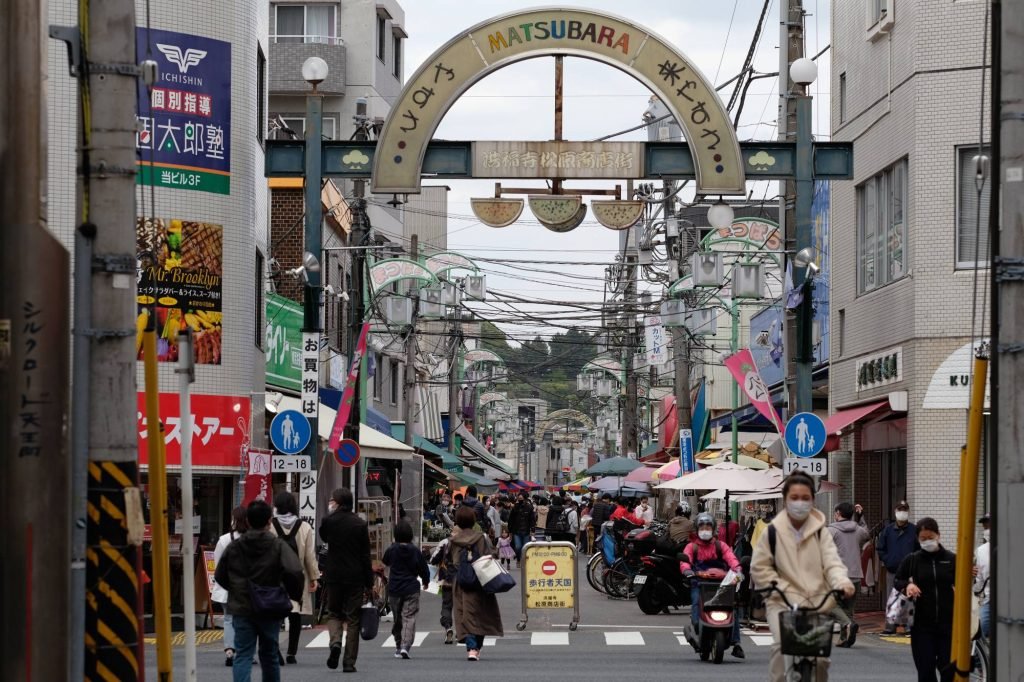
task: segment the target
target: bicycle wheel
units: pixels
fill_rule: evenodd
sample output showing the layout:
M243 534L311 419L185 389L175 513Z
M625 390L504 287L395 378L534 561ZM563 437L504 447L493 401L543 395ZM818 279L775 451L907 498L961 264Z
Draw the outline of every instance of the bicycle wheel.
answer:
M606 593L603 577L606 567L602 553L595 553L588 562L587 573L587 579L592 588L601 593Z
M604 579L604 583L609 595L624 599L634 598L632 581L635 571L625 560L620 558L616 560L606 573Z
M795 660L789 674L788 679L791 682L814 682L816 673L815 669L816 665L814 659L804 657Z
M986 682L989 678L989 651L987 641L981 638L977 638L972 643L970 680L977 682Z
M390 609L387 591L387 586L388 582L386 577L379 573L375 574L372 590L372 600L377 609L380 616L386 615Z

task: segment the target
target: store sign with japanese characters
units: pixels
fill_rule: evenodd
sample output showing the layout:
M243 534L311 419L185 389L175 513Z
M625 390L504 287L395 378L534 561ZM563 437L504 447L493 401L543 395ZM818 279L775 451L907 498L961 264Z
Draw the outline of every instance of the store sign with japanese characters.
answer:
M581 142L559 141L552 142L536 141L479 141L474 143L474 177L517 178L558 178L562 177L619 179L624 178L641 178L644 174L644 144L639 142Z
M136 28L137 60L154 59L158 65L158 79L150 89L139 78L138 93L136 147L139 153L137 183L230 195L231 56L231 43L188 34L154 29Z
M299 514L300 518L308 523L312 528L316 529L316 511L317 473L316 469L300 474L299 485Z
M192 457L194 466L222 466L238 468L242 462L242 455L249 440L249 422L251 407L249 397L202 395L191 396L192 420ZM159 397L160 417L165 427L164 436L166 451L166 464L173 466L180 465L182 435L180 412L180 396L176 393L161 393ZM144 392L138 392L137 397L137 429L140 465L148 465L147 424Z
M268 292L267 296L265 317L267 321L266 356L266 380L268 385L297 391L301 390L302 340L303 310L299 304L285 297Z

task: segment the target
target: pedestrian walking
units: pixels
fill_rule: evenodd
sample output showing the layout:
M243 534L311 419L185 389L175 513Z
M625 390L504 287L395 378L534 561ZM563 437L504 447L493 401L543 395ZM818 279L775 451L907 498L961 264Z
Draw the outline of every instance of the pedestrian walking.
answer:
M453 518L453 512L451 506L451 497L446 491L442 496L440 502L436 508L434 514L434 520L450 530L454 525Z
M342 631L347 629L347 635L344 639L343 672L356 672L355 666L359 646L360 610L366 596L373 587L373 574L370 556L370 546L367 522L353 512L353 496L348 488L339 488L333 491L329 507L330 514L322 520L319 533L321 538L328 546L323 579L328 586L330 615L327 623L330 640L330 650L326 667L335 670L342 655Z
M689 504L685 501L676 508L674 517L669 521L668 528L669 537L677 545L683 545L693 539L695 535L695 531L693 523L691 520L691 509Z
M829 527L839 555L847 569L849 578L854 587L854 595L841 601L832 614L841 625L839 647L849 648L853 646L859 627L854 618L854 608L857 592L863 577L861 561L861 550L870 538L868 530L854 520L854 506L847 501L834 506L834 521Z
M583 497L583 507L579 510L580 534L579 533L580 540L579 545L581 553L590 554L592 550L592 518L593 508L589 497Z
M488 523L488 537L495 541L501 534L503 525L501 517L500 503L497 497L493 496L486 499L485 515Z
M394 619L392 633L396 647L395 658L409 659L415 636L415 621L419 610L420 596L420 582L425 590L430 581L428 566L422 552L413 543L413 532L409 523L403 519L394 528L395 542L385 551L382 561L389 568L388 595L390 606Z
M650 505L647 496L642 496L639 504L636 509L635 513L644 523L644 527L649 526L655 517L654 510Z
M521 561L521 554L523 546L529 542L535 521L535 512L527 491L522 491L509 515L509 530L512 537L517 562Z
M455 635L457 640L466 644L468 661L478 661L486 636L503 636L501 615L495 595L482 590L479 586L464 585L455 579L453 595ZM446 560L450 566L458 567L464 558L468 561L494 552L493 547L481 531L474 529L476 518L474 511L466 506L455 513L456 530L451 537Z
M439 586L439 595L442 601L440 623L445 632L445 644L454 644L453 615L453 594L455 575L455 568L448 563L446 559L450 538L445 538L437 546L431 556L429 563L437 567L436 580Z
M846 598L854 595L854 587L847 575L847 570L839 556L830 532L823 532L827 520L823 513L814 508L815 484L813 479L805 473L797 471L787 477L783 484L784 513L777 514L763 533L758 537L751 560L751 577L757 588L765 588L775 583L784 592L791 603L804 605L817 604L831 589L840 590ZM773 639L771 650L769 679L773 682L784 682L786 678L785 661L780 649L779 628L779 614L788 608L778 594L772 593L766 597L766 616ZM818 680L828 680L829 658L817 658L816 671ZM830 598L822 607L823 612L830 611L836 604Z
M580 517L577 503L573 500L570 500L567 506L566 513L568 525L568 533L569 539L577 549L579 545L580 525Z
M234 682L249 682L254 655L258 647L263 682L280 682L280 673L278 637L281 625L281 614L267 612L255 597L257 593L253 588L283 588L291 599L296 601L302 598L304 584L302 567L298 558L283 540L274 536L269 530L272 513L271 507L263 500L255 500L246 508L246 518L249 529L226 547L215 571L215 581L226 588L228 593L227 610L232 615L235 654L232 668Z
M301 600L296 601L287 619L289 632L286 660L287 664L295 664L302 624L302 615L312 616L312 596L316 592L319 576L319 569L316 557L314 532L311 526L298 517L298 507L294 494L287 492L280 492L274 498L274 517L270 531L282 539L299 556L308 590L304 590Z
M569 540L569 521L567 511L562 498L556 495L552 497L550 505L547 512L545 529L553 541L565 541Z
M511 537L507 529L504 529L498 541L498 554L499 558L506 569L511 569L511 562L516 556Z
M482 532L486 532L488 523L484 506L478 496L477 488L472 484L466 487L466 492L461 505L473 509L476 515L476 522Z
M954 677L954 669L950 662L952 633L955 571L955 554L941 546L938 523L933 519L925 516L916 523L917 537L920 548L904 558L897 570L895 577L895 587L915 603L913 624L911 632L911 648L919 682L935 682L937 671L940 682L951 682Z
M894 513L895 521L886 525L876 541L876 550L888 574L890 587L887 601L886 622L883 634L894 634L898 626L902 625L908 634L910 632L907 620L908 609L903 607L900 592L895 586L894 577L900 565L905 558L920 548L917 539L917 529L914 523L909 522L910 512L909 504L904 500L897 504Z
M980 607L980 626L983 636L987 639L990 634L991 609L990 604L990 517L987 513L978 520L982 527L982 543L976 548L974 556L974 592L979 597Z
M227 611L228 590L215 580L210 598L215 602L221 604L224 611L223 622L223 647L225 655L225 666L232 666L235 653L235 645L233 621L233 615ZM232 510L231 531L220 536L214 550L214 558L215 568L219 565L224 552L230 543L242 536L248 528L246 513L246 507L239 506Z

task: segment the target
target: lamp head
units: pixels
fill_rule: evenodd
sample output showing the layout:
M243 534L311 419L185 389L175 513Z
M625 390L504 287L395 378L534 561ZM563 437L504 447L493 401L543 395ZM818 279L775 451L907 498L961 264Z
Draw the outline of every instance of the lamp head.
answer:
M716 229L722 229L730 226L734 218L734 212L732 207L720 199L720 200L711 206L708 211L708 219L711 226Z
M794 61L790 66L790 78L798 85L805 86L809 85L815 81L817 76L817 66L815 62L808 58L804 57Z
M320 272L320 264L315 255L308 251L303 254L303 268L308 272Z
M793 259L793 264L797 267L805 268L813 266L813 267L816 272L819 268L814 261L816 255L814 247L805 247L796 253Z
M305 60L301 68L301 73L304 80L312 85L314 92L316 91L316 87L327 77L329 70L328 65L324 59L314 56Z

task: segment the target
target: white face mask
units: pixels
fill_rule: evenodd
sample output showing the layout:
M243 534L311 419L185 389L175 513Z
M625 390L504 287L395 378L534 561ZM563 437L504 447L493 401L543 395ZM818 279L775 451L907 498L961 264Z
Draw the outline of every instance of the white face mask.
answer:
M338 506L334 501L330 501L328 504L328 509L330 513L334 513L337 510Z
M793 519L797 521L803 521L809 516L813 505L812 501L808 500L791 500L786 503L787 514Z
M926 540L920 541L920 545L923 550L927 552L936 552L939 548L939 541L934 539L930 540Z
M985 543L990 541L990 531L989 529L985 529L982 533L982 537Z
M905 522L909 520L909 511L895 511L895 517L898 522Z
M700 530L698 533L698 537L703 541L710 541L714 533L710 530Z

